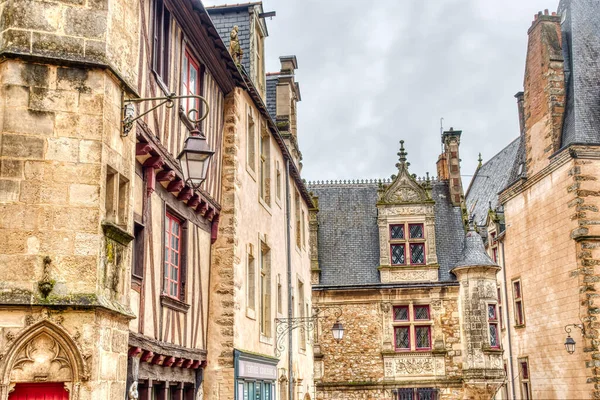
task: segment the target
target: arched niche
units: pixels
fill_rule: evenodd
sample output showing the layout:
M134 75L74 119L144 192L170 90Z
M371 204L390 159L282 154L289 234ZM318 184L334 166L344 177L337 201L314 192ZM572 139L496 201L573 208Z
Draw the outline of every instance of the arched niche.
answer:
M88 379L88 374L84 360L76 344L65 329L47 320L42 320L23 331L15 340L2 360L0 366L1 377L0 392L0 400L5 400L11 388L18 383L53 382L63 382L70 395L71 400L77 400L80 383Z

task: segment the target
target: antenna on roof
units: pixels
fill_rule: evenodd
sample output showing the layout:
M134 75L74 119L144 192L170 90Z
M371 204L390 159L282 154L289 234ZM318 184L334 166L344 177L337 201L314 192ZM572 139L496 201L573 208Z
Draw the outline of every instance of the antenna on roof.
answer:
M442 139L441 142L441 151L443 154L444 149L443 144L443 122L444 118L442 116L440 119L440 135Z

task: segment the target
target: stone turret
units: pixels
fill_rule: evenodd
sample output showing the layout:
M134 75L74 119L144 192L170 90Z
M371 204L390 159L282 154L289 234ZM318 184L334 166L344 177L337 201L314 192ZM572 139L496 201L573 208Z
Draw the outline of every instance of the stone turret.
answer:
M481 236L475 231L472 221L467 232L461 257L452 270L460 283L459 308L463 349L463 370L465 386L464 399L490 399L502 383L504 376L502 357L502 351L500 339L496 275L500 268L486 253Z

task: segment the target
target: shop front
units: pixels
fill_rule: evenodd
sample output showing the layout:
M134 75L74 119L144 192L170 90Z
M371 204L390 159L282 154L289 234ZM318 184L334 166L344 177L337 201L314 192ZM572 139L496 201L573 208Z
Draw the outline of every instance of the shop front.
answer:
M276 400L276 393L277 367L278 359L244 352L238 350L234 350L235 366L236 392L236 400Z

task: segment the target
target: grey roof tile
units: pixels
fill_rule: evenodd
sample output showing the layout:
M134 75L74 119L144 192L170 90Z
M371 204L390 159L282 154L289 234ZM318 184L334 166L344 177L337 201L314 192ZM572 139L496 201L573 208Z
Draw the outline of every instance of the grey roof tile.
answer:
M466 195L466 206L469 213L474 216L476 224L480 226L485 224L488 210L490 206L494 209L499 205L498 198L498 193L506 187L511 181L521 142L520 136L480 167L473 178Z
M465 242L459 260L454 264L453 268L467 267L472 266L498 266L488 255L485 250L481 236L476 232L472 224L471 224L467 233L466 234Z
M378 268L379 264L379 235L377 221L378 214L376 205L378 185L374 183L346 184L319 184L313 185L309 184L309 190L319 197L318 229L319 262L321 273L320 285L364 285L380 283ZM439 265L439 281L453 281L456 277L449 271L459 259L464 241L464 232L460 207L451 206L447 182L434 182L432 189L432 197L435 202L435 220L436 246Z
M230 37L231 31L236 24L238 27L238 36L243 53L242 60L242 64L246 71L250 71L250 44L249 40L250 34L250 15L248 11L242 12L238 10L216 9L209 9L207 11L227 49L229 49Z

